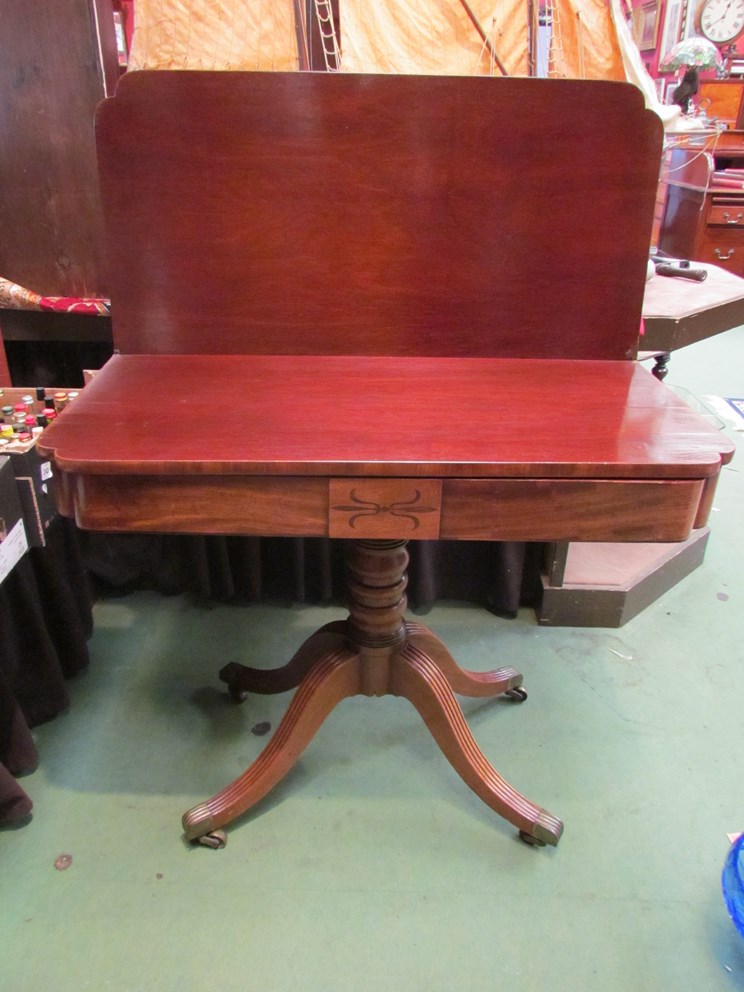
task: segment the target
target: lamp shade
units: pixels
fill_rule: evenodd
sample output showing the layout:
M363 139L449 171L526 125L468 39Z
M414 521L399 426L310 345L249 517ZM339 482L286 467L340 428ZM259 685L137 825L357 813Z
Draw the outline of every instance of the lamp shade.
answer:
M706 39L695 37L690 37L675 44L663 58L659 65L659 72L671 72L683 67L702 69L723 69L724 63L718 47Z

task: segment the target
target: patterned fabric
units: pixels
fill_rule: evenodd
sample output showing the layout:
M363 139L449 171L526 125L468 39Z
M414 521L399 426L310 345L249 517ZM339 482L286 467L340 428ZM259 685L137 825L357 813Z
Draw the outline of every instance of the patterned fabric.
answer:
M110 301L103 299L97 299L70 297L59 297L43 296L0 277L0 308L11 309L68 312L96 315L110 315Z
M186 0L136 0L133 37L129 60L129 70L151 69L164 70L217 70L294 71L300 68L294 9L303 5L281 0L203 0L196 4Z

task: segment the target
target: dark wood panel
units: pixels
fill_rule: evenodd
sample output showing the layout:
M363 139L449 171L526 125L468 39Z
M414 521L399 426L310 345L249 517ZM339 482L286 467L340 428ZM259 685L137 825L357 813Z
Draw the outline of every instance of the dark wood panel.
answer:
M11 378L7 358L5 347L2 334L2 330L0 327L0 386L11 386Z
M110 249L115 343L122 352L484 355L621 359L635 354L661 149L661 126L633 86L616 83L521 79L325 74L141 72L124 77L115 96L100 109L97 128Z
M103 272L102 223L94 137L94 109L104 95L97 36L88 0L4 0L2 7L2 57L0 61L0 173L3 187L0 199L0 275L43 294L70 296L106 296ZM102 21L102 28L114 32L108 0L109 23ZM95 0L101 15L106 11L107 0Z
M626 480L574 480L448 480L444 481L441 537L474 540L530 540L647 542L684 540L689 534L696 516L703 489L702 481L639 482Z
M83 342L108 345L108 358L111 352L111 317L100 315L95 316L77 313L23 310L8 310L0 311L3 334L6 342L23 342L32 341Z
M328 482L322 478L300 479L282 478L278 480L242 477L116 476L92 475L88 477L64 474L65 486L59 501L60 511L75 518L78 525L90 530L220 534L270 536L325 536L328 529Z
M79 526L94 530L281 536L321 536L388 539L547 540L554 534L559 540L661 542L684 540L692 528L703 488L703 481L634 482L625 480L444 480L357 479L351 489L373 498L386 491L405 497L394 507L370 500L353 503L354 522L351 526L346 483L336 480L330 480L319 477L141 476L80 475L66 472L59 502L61 512L75 518ZM441 488L441 528L437 497ZM334 503L342 492L344 505Z

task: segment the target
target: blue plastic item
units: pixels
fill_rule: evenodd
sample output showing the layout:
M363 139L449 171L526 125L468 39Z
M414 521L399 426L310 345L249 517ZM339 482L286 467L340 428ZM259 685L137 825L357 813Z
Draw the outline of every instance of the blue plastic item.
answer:
M744 937L744 833L731 845L724 866L722 876L722 886L724 898L729 913L739 933Z

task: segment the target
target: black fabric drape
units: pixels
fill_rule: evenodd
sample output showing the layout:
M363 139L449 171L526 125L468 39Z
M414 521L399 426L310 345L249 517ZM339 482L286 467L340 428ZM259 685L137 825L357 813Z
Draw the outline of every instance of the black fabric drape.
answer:
M189 592L207 599L254 601L265 597L304 603L344 602L344 542L321 538L242 538L238 537L110 534L82 533L85 564L92 575L106 587L122 590L147 587L170 593ZM410 556L408 597L411 609L426 610L438 599L459 599L479 603L498 615L513 616L521 605L536 601L542 545L516 542L412 541L408 546Z
M70 704L66 680L86 667L89 659L87 641L92 631L91 597L74 524L61 518L54 521L47 533L47 547L30 549L0 587L0 824L15 822L27 817L33 802L14 777L33 770L38 762L38 753L29 729L55 716Z

